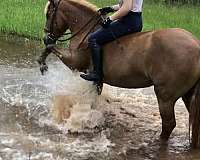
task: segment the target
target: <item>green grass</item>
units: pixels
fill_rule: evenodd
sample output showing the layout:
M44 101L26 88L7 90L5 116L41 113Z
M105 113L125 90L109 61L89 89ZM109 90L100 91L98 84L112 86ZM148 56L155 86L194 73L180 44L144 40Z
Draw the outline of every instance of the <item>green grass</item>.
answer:
M156 4L158 5L147 3L149 4L144 5L144 29L147 30L157 29L164 28L182 28L187 30L191 32L195 35L200 38L200 6L197 7L188 5L176 6L171 6L160 4Z
M45 20L44 16L44 12L43 12L46 1L44 0L1 0L0 3L0 31L3 32L10 33L33 38L41 38L43 33L43 25Z
M30 38L35 38L40 39L43 35L43 28L45 21L45 17L43 12L45 4L48 1L44 0L0 0L0 31L6 33L16 34ZM183 28L191 32L195 35L200 38L200 7L192 6L173 6L175 7L165 5L160 3L153 3L149 0L150 1L144 1L143 18L144 16L144 30L151 30L163 28L169 28L173 27ZM117 3L118 0L89 0L100 7Z

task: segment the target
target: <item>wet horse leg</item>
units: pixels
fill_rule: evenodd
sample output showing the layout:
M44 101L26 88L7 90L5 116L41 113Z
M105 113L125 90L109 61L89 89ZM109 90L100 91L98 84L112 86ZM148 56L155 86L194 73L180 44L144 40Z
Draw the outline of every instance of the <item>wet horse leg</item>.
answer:
M190 133L191 129L190 127L191 123L190 125L191 121L190 123L191 118L190 115L191 117L190 112L191 109L190 108L191 104L192 96L194 92L194 89L191 89L191 90L187 92L183 97L182 95L182 99L189 113L189 144L191 139L190 137Z
M176 103L172 102L169 102L171 101L166 102L162 100L159 100L159 110L161 115L162 121L162 128L161 139L166 139L166 141L169 137L174 128L175 128L176 124L175 116L174 111L174 104Z
M46 59L51 52L50 50L46 49L45 49L37 60L37 62L38 62L40 66L40 70L43 76L44 72L48 70L48 67L45 61L46 61Z
M194 92L194 88L193 88L187 92L183 97L182 95L182 99L188 111L189 113L190 111L190 106L192 98L192 96Z
M176 100L169 98L171 96L167 96L166 92L163 96L159 90L155 90L157 96L159 108L160 113L162 120L162 131L160 137L163 140L168 140L168 137L169 139L171 133L175 127L176 125L175 115L174 111L174 107Z

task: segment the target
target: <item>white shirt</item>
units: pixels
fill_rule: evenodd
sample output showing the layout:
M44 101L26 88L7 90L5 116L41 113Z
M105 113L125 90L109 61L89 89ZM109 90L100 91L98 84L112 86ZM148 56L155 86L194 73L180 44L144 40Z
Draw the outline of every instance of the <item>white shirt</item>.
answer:
M143 0L133 0L132 8L131 11L136 12L142 12L142 10ZM119 0L119 6L121 7L123 3L124 0Z

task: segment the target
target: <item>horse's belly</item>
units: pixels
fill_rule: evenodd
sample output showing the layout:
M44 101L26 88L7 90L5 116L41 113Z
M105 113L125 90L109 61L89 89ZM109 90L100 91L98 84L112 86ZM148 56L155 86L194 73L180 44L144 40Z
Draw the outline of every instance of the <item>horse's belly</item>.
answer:
M124 76L115 75L111 77L105 77L104 82L110 85L118 87L127 88L143 88L148 87L154 84L153 83L149 78L148 78L144 75L137 75L134 74L130 75L122 75Z

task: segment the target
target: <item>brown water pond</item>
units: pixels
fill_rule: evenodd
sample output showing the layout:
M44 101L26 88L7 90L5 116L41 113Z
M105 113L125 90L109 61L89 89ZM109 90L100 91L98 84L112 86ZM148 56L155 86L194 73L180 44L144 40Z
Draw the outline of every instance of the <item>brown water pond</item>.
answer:
M152 87L144 89L130 90L117 88L105 85L103 92L102 100L97 105L97 109L103 113L105 120L103 125L99 128L86 133L76 134L68 134L66 126L59 125L52 119L51 110L52 96L60 90L66 94L74 94L77 84L84 84L77 74L73 73L53 56L48 59L49 69L45 76L41 76L36 60L41 51L42 46L39 42L35 42L22 38L8 37L1 34L0 39L0 108L0 160L97 160L192 160L200 160L200 154L198 150L191 150L189 146L188 115L187 110L180 99L175 106L176 112L177 126L169 139L168 143L162 143L158 140L161 129L161 121L158 110L157 103Z

